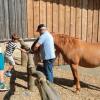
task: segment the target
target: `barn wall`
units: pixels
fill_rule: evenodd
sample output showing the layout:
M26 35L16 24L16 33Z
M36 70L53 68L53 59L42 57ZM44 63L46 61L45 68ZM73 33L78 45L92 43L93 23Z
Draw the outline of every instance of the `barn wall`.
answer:
M0 0L0 40L8 39L9 38L11 33L16 32L17 32L24 38L30 38L35 37L39 34L37 32L36 34L36 29L38 25L38 24L43 23L47 25L49 29L50 32L54 32L68 34L68 35L78 37L83 40L89 42L96 42L100 41L100 0Z
M47 25L49 29L50 32L54 32L68 34L68 35L77 37L85 41L90 42L96 42L100 41L100 35L99 37L100 31L100 0L27 0L27 7L29 6L28 12L29 20L28 18L29 25L28 23L29 27L28 26L29 31L28 31L30 38L31 36L35 36L38 34L35 32L38 25L38 24L43 23Z
M54 32L62 34L63 33L72 36L77 37L83 40L83 41L95 43L93 42L99 42L100 40L100 0L27 0L27 7L29 7L28 12L28 33L29 37L36 36L39 34L37 32L36 34L36 29L38 25L38 24L42 23L46 24L50 32ZM64 64L63 58L60 54L56 61L57 64Z
M17 32L24 38L28 37L27 36L27 0L0 0L0 40L5 40L9 38L11 33L16 32Z
M72 36L77 37L85 41L90 42L99 42L100 40L100 0L0 0L0 40L4 40L9 39L10 35L14 32L18 32L22 38L30 38L37 37L38 35L38 33L36 33L36 29L38 25L38 24L42 23L46 24L50 32L54 32L62 34L63 33ZM57 64L64 63L62 56L61 55L57 58L56 62L59 63Z

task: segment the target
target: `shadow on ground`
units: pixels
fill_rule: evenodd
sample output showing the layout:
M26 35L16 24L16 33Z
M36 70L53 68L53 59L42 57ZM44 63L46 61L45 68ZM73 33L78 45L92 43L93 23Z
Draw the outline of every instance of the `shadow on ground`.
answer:
M15 86L16 86L20 87L26 89L28 88L20 84L15 82L15 81L17 78L21 79L25 81L27 81L27 73L23 72L14 71L14 75L13 73L12 76L10 79L10 89L9 90L4 97L3 100L10 100L11 96L14 95L15 90Z
M3 100L10 100L11 96L14 95L15 89L15 74L13 74L10 79L10 89L9 90L4 97ZM15 73L15 72L16 71L12 72Z
M15 75L14 73L14 77L13 74L10 80L10 89L6 94L3 99L4 100L10 100L11 96L14 95L15 90L15 86L21 87L22 88L26 89L29 87L24 86L21 84L15 82L15 77L25 81L27 82L28 81L27 74L26 72L22 72L14 71ZM62 88L67 89L73 92L75 92L69 88L67 87L73 87L73 80L62 78L55 77L54 79L54 83L61 87L64 87ZM81 86L82 88L86 88L98 91L100 91L100 87L87 83L86 83L82 81L80 81Z
M56 78L55 76L54 81L54 83L66 89L70 89L64 86L73 87L74 83L73 85L73 80L62 78ZM88 83L86 83L82 81L80 81L80 84L82 88L86 88L94 90L100 91L100 87L93 85L92 85Z

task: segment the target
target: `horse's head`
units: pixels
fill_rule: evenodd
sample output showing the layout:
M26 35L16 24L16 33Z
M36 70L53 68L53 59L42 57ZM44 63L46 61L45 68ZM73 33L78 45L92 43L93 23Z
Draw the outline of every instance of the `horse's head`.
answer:
M38 37L34 42L31 47L31 51L34 52L34 48L39 39Z

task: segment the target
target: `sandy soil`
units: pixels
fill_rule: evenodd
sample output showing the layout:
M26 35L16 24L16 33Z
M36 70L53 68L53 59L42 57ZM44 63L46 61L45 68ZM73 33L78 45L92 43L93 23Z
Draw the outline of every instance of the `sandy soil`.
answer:
M55 78L54 83L54 87L59 94L62 99L63 100L100 100L100 67L93 69L79 68L80 76L81 82L80 80L81 85L82 89L81 87L81 92L78 94L74 93L74 89L75 90L73 86L73 77L69 66L55 66L54 69L54 74ZM26 68L19 65L17 65L16 68L16 77L18 78L16 78L14 86L11 83L11 87L16 87L15 88L14 92L12 88L11 89L10 91L2 92L0 94L0 100L9 100L10 97L10 100L21 100L19 99L23 100L27 99L28 100L41 100L39 91L38 90L36 86L34 86L34 91L32 92L28 91L27 86L27 77ZM10 78L5 77L6 79L6 83L9 84L10 84L9 81L10 83Z
M74 93L75 88L73 86L73 77L69 66L67 65L65 66L55 66L54 69L54 87L55 89L59 94L62 100L100 100L100 67L92 69L85 68L79 67L80 78L81 88L81 92L78 94ZM27 75L26 68L21 66L20 63L20 59L19 55L21 55L20 54L16 55L17 60L16 60L19 65L16 65L16 77L15 84L11 84L10 81L11 79L7 77L5 77L5 79L6 83L10 85L11 89L9 91L1 92L0 93L0 100L31 100L41 100L40 94L37 87L35 86L34 85L34 90L35 91L31 92L27 89ZM7 65L6 68L8 67Z

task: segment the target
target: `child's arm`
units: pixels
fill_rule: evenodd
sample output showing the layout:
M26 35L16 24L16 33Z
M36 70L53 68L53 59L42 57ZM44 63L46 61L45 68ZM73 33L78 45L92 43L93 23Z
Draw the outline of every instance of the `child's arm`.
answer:
M28 52L17 45L16 48L17 49L25 53L29 53Z
M25 53L29 53L27 51L21 48L18 48L19 50Z

